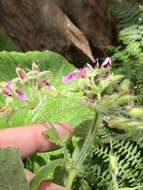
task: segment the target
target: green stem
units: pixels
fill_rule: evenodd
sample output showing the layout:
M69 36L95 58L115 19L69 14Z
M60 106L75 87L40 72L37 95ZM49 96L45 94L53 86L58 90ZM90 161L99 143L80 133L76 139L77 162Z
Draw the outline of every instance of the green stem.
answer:
M90 129L86 139L83 145L78 157L76 161L76 165L80 166L85 160L87 156L87 153L89 149L90 148L92 143L95 136L96 130L97 132L97 127L99 123L100 118L99 113L96 113L96 114L93 121L91 129Z
M42 114L46 119L48 123L54 130L54 131L59 138L60 143L62 146L64 155L67 162L69 162L70 158L69 154L66 147L65 143L59 134L57 130L53 124L49 121L49 117L48 119L46 112L45 114L45 110L44 112L43 109L42 109L38 107L37 106L37 110L41 113L42 113Z
M89 131L86 139L83 145L78 157L75 161L74 164L77 168L77 169L73 168L75 169L71 168L69 171L69 174L67 179L66 182L66 186L67 188L71 188L73 183L73 181L76 175L77 171L77 170L81 165L85 160L88 154L87 153L89 149L90 148L92 143L95 136L95 135L97 128L98 125L100 120L100 116L99 113L96 113L95 117L93 121L92 126Z
M72 167L69 172L68 177L66 180L66 187L67 189L71 189L74 179L76 175L76 169L72 169Z
M114 190L118 190L119 188L118 187L118 183L116 175L115 176L112 172L112 180L114 188Z

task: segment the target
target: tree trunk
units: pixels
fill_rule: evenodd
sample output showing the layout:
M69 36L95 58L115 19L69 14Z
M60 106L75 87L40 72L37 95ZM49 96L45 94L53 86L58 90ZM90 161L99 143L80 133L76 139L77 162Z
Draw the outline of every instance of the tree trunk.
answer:
M29 0L0 0L0 21L1 25L4 29L8 35L23 51L32 50L43 50L47 49L55 51L64 54L69 51L71 47L75 47L81 51L85 55L93 62L95 61L93 54L96 55L94 48L104 52L107 45L111 42L112 38L112 32L110 24L108 24L105 12L106 12L107 7L111 2L112 0L71 0ZM94 47L92 53L90 46Z

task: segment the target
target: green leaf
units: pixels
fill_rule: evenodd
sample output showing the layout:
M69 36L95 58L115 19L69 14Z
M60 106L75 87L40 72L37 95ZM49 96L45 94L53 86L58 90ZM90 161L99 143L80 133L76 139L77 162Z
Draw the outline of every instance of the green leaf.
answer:
M21 160L19 152L16 149L12 148L7 148L5 149L1 149L0 152L0 190L29 190L29 186L25 176L24 171L23 165Z
M84 140L86 137L88 133L88 132L92 126L92 122L94 122L92 120L89 120L85 121L81 124L77 126L74 132L74 135L77 137L79 137Z
M59 159L57 160L51 161L46 165L40 168L36 175L35 176L32 180L30 184L30 190L37 190L37 189L41 183L42 181L47 180L48 180L50 174L53 174L55 170L58 166L64 166L64 161L63 159Z
M72 88L76 85L77 81L76 80L68 84L62 84L62 77L66 75L75 69L66 59L59 55L50 51L46 51L40 52L36 51L24 53L14 52L8 52L4 51L0 53L0 81L4 80L5 81L9 80L16 76L15 69L16 69L16 65L21 64L25 68L31 68L32 62L38 62L42 71L46 70L50 70L53 74L53 78L51 82L52 82L55 87L60 91L60 93L64 94L69 98L61 97L55 97L49 94L44 97L40 104L39 103L40 108L44 109L50 121L56 123L63 122L67 122L74 126L78 125L88 118L92 118L91 110L83 105L80 105L81 100L80 99L80 94L75 95L68 92L67 88ZM29 124L37 123L41 122L45 122L46 120L42 114L37 113L37 109L32 111L29 109L19 110L11 116L9 120L0 119L0 126L4 128L9 127L19 126ZM21 107L21 100L17 104ZM2 101L2 97L0 97L0 104Z
M61 186L64 186L64 182L68 175L68 174L65 168L59 166L59 167L56 168L54 174L54 179L52 181L57 184Z
M51 142L56 144L57 145L62 145L60 139L59 140L59 135L57 134L53 128L49 128L49 129L43 132L44 136L47 136L48 138Z

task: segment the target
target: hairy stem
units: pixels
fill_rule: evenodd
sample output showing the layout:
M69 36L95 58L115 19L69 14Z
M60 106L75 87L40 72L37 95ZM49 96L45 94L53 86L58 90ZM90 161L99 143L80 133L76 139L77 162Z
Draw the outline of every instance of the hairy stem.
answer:
M87 153L89 149L90 148L92 143L95 136L96 130L97 132L97 127L99 123L99 113L96 113L94 119L92 123L92 125L91 129L90 129L86 139L83 145L78 157L76 161L76 165L80 165L79 166L84 162L86 158L88 153Z
M79 154L79 155L75 161L74 164L77 168L80 168L81 165L85 160L88 154L88 151L91 146L92 143L95 136L96 130L97 130L97 126L99 125L100 118L99 113L96 113L93 121L92 126L89 131L86 139ZM73 183L73 181L77 173L77 171L76 171L77 169L74 169L73 171L72 167L69 171L68 177L66 181L66 186L67 188L71 188Z
M114 190L118 190L119 189L118 186L117 176L112 173L112 180L114 188Z
M68 177L66 180L66 188L70 189L72 186L74 179L76 175L76 169L72 169L72 168L69 170Z
M48 118L46 113L44 112L46 111L42 111L44 110L38 107L37 109L43 116L44 117L45 117L49 125L53 128L55 133L59 138L60 144L62 145L63 151L65 158L66 161L69 162L70 158L68 151L66 147L66 144L65 143L59 134L57 130L54 126L49 120L49 118Z

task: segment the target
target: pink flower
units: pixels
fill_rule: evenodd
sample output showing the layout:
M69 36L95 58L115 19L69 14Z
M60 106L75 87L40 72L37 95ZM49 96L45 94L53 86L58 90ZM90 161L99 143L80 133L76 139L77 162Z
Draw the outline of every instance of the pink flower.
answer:
M88 63L86 66L78 71L75 71L70 73L64 77L63 78L62 82L64 83L68 83L75 79L79 79L84 78L87 76L88 72L91 72L89 71L93 70L92 65L91 67Z
M80 69L76 74L76 77L79 78L85 78L87 75L86 68L82 68L84 69Z
M16 97L21 100L23 101L27 101L28 99L29 98L25 95L24 94L21 90L19 90Z
M72 72L70 73L64 77L63 78L62 82L64 83L68 83L77 78L77 72Z
M102 67L107 68L111 67L112 65L112 61L110 57L107 57L103 63L102 62Z
M11 96L12 88L13 86L12 81L8 81L8 82L4 88L2 92L3 92L3 95L7 96Z

